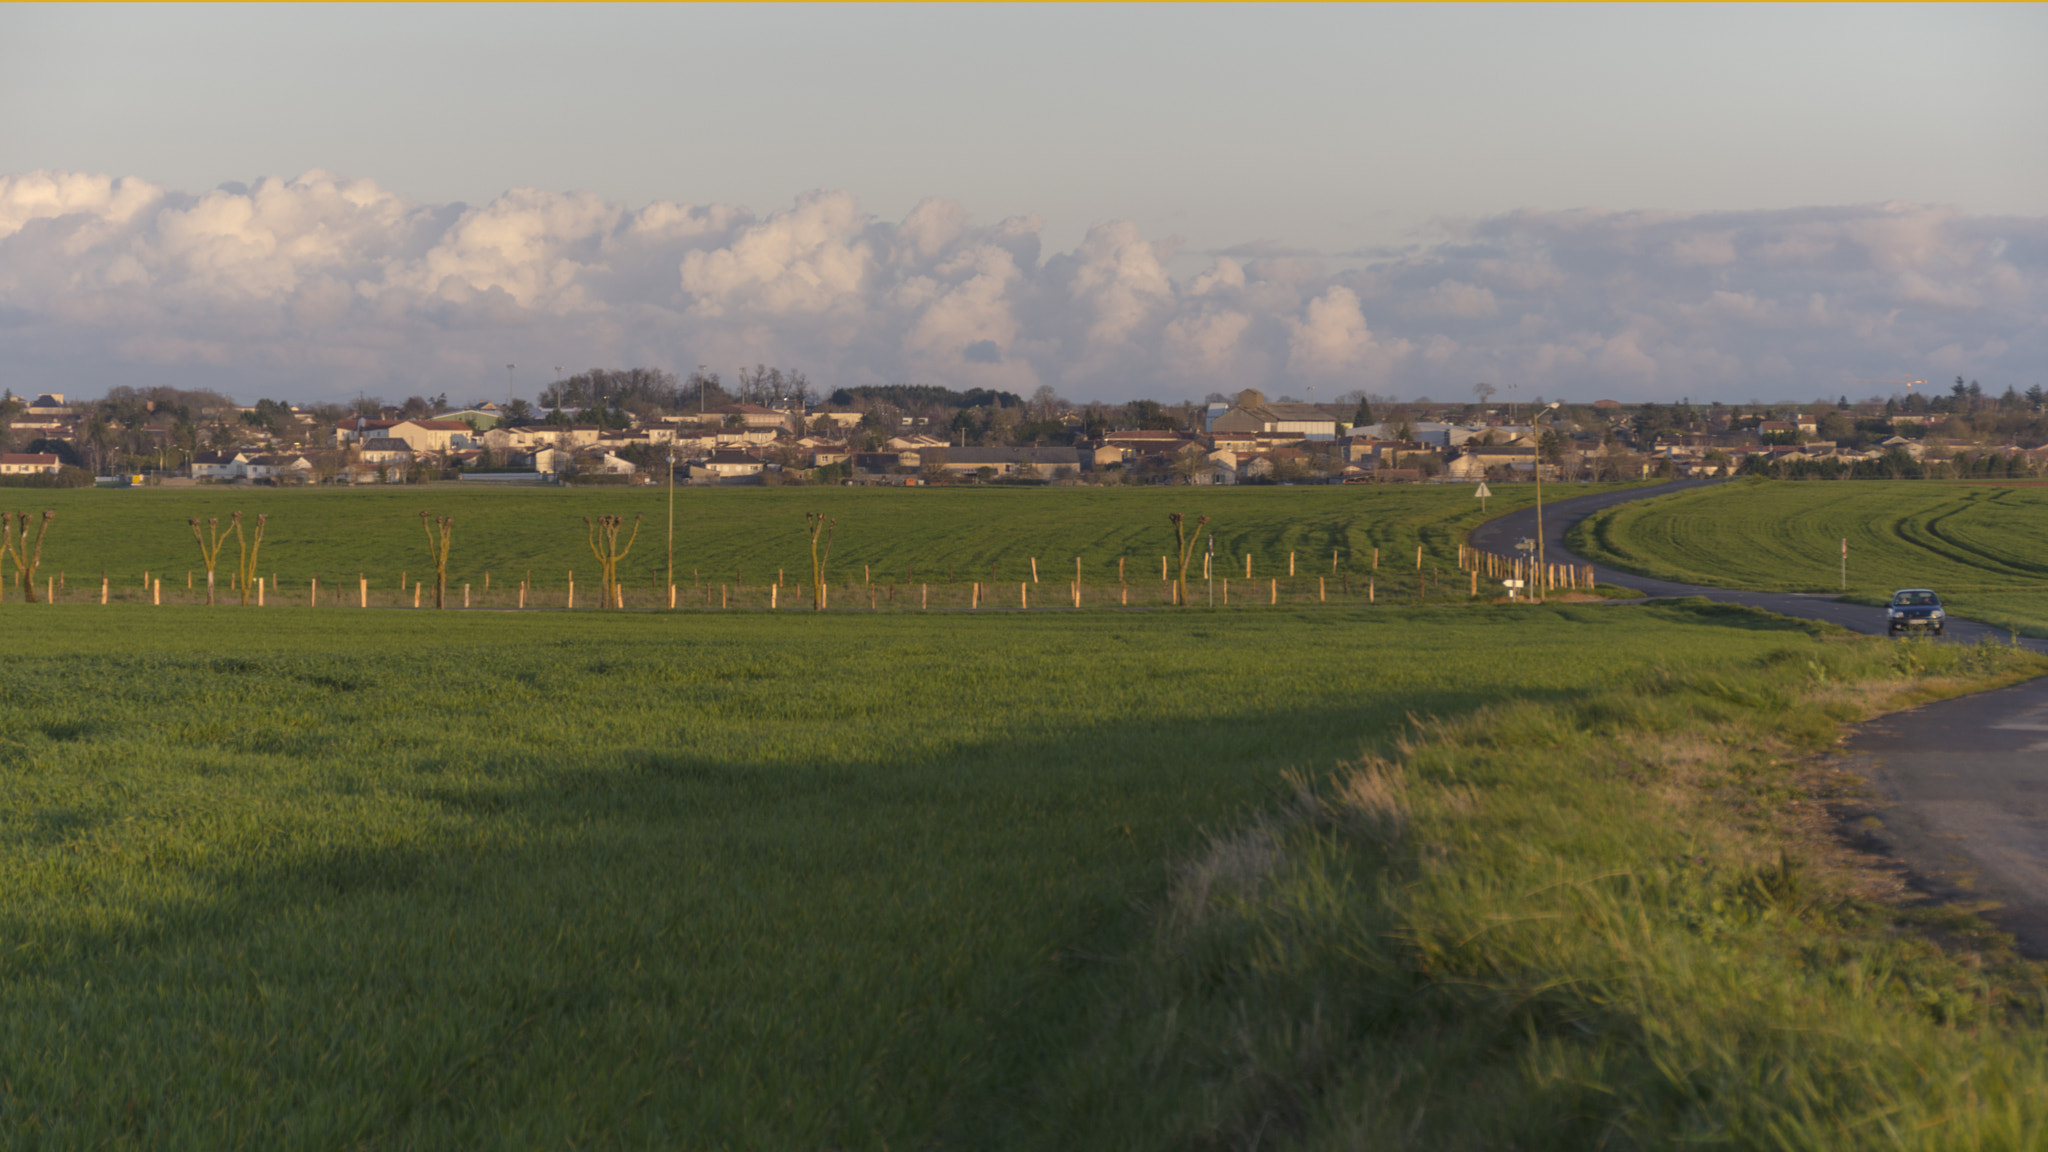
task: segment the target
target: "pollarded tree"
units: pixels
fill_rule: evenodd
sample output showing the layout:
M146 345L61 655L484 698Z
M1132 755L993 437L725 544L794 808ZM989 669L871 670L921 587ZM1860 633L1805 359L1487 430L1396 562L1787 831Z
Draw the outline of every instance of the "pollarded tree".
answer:
M619 607L618 563L627 557L636 538L641 517L635 517L632 534L622 550L618 545L617 537L624 526L623 518L616 516L601 516L594 522L585 516L589 545L600 566L601 576L601 591L605 608ZM600 550L600 537L605 546Z
M238 559L237 570L242 606L248 606L258 564L258 555L264 536L267 514L259 514L255 522L253 540L245 542L242 527L242 513L238 510L230 518L238 548Z
M209 517L206 522L206 532L201 531L201 522L196 518L189 519L188 523L202 551L202 558L207 576L207 605L215 604L215 573L219 555L229 534L220 528L218 517Z
M826 571L833 534L836 528L836 519L828 519L822 512L806 513L806 520L809 531L812 566L812 581L814 589L814 610L824 610L827 601ZM819 551L822 537L823 552Z
M419 513L426 534L431 558L436 572L436 586L435 609L444 609L447 578L447 569L452 543L452 517L443 517L436 522L426 510ZM438 539L436 533L438 527Z
M1202 516L1193 524L1194 534L1190 535L1186 529L1183 514L1176 512L1167 515L1175 530L1178 559L1178 567L1174 588L1174 600L1177 605L1183 606L1187 605L1186 586L1186 573L1193 549L1197 546L1200 540L1200 529L1210 521L1208 517Z
M33 521L27 511L16 513L12 519L4 512L0 512L0 549L4 549L4 556L13 562L19 579L23 583L26 603L37 603L36 586L36 572L40 563L43 542L55 514L53 510L46 510L41 514L40 525L32 550L29 543L29 529ZM0 594L4 594L4 580L0 580Z

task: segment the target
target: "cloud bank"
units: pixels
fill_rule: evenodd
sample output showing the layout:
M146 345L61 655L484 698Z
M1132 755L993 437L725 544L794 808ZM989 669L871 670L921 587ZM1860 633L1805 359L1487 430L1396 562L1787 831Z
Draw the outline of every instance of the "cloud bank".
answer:
M1075 399L1182 398L1255 385L1274 393L1466 396L1475 381L1517 385L1523 396L1730 399L1886 391L1848 379L1964 376L2024 386L2048 376L2048 218L1980 217L1912 203L1717 213L1525 212L1442 225L1443 239L1402 252L1332 261L1258 241L1209 255L1174 276L1175 247L1115 220L1097 225L1073 251L1044 254L1035 217L977 224L960 204L929 198L896 223L868 216L847 192L813 191L762 217L740 207L659 202L635 209L588 194L515 189L482 206L419 204L366 181L319 172L186 194L133 178L44 171L0 178L0 379L19 392L170 383L313 401L369 392L447 391L460 398L501 394L512 361L529 396L554 367L781 364L828 386L905 381L1028 392L1044 383Z

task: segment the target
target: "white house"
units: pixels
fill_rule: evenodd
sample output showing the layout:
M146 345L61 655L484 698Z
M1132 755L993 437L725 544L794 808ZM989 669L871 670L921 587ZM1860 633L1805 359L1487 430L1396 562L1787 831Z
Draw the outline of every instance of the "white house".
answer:
M247 455L239 452L201 452L194 455L190 465L190 474L195 479L228 480L239 479L246 475Z
M0 455L0 475L53 474L59 471L60 465L59 457L54 454L28 454L6 453Z

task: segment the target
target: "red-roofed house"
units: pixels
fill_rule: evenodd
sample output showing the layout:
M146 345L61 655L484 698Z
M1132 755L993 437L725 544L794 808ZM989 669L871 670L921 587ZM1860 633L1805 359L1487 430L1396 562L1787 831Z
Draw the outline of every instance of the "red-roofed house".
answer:
M60 467L59 457L54 454L28 454L6 453L0 455L0 475L56 474Z

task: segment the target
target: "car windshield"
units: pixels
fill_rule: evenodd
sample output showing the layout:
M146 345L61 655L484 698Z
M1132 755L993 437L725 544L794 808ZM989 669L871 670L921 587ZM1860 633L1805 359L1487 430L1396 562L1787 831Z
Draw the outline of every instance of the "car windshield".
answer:
M1894 606L1931 606L1939 604L1935 594L1930 591L1910 591L1896 594L1893 601Z

